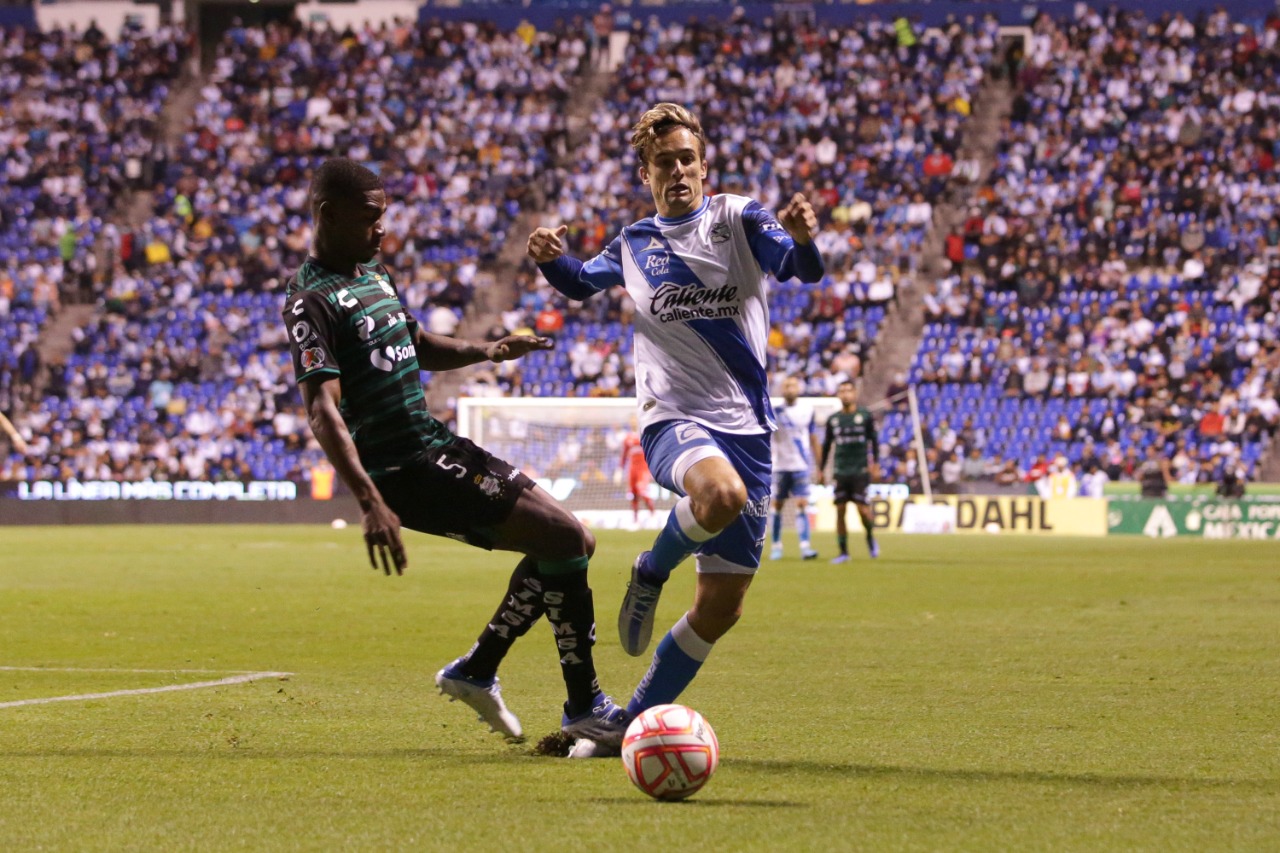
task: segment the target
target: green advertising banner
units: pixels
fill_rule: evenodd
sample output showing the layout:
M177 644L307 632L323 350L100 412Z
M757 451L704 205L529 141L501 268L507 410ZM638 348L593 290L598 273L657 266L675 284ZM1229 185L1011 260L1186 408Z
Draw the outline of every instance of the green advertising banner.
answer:
M1212 539L1261 539L1280 540L1280 501L1243 499L1231 501L1203 499L1135 500L1111 499L1108 506L1108 531L1110 535L1143 535L1155 538L1190 536Z

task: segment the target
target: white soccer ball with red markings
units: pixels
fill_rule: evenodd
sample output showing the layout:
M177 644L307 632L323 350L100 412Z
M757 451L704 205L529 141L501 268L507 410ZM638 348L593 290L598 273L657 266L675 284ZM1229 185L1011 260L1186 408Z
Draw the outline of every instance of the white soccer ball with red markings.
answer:
M681 705L669 704L652 707L635 718L626 731L622 745L621 756L627 775L636 786L649 795L660 800L679 800L694 794L704 786L717 768L719 756L718 740L712 728L698 712Z

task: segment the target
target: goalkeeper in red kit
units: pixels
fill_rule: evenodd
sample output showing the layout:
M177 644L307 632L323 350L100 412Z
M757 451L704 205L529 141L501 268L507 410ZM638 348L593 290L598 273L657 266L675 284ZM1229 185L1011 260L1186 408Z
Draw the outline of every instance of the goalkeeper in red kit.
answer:
M654 503L648 492L651 475L644 457L639 434L632 429L623 440L621 464L627 475L628 481L628 495L633 512L633 522L638 528L639 522L639 507L642 500L651 516L654 511Z

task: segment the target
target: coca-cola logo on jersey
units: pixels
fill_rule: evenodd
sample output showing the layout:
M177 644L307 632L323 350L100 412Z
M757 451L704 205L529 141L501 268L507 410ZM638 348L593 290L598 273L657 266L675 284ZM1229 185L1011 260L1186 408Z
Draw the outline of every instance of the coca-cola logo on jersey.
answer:
M661 322L667 322L697 319L712 319L738 316L741 308L737 303L738 287L726 284L717 288L709 288L663 282L654 292L650 305L650 312Z

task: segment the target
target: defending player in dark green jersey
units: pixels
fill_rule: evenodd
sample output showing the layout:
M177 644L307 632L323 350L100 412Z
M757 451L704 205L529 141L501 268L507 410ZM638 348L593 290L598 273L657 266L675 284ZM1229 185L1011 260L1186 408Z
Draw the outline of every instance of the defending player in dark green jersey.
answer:
M296 376L300 383L313 377L342 376L344 392L340 410L365 469L376 475L387 471L414 455L452 442L453 434L429 413L421 383L415 343L421 330L417 322L401 303L389 273L378 263L358 264L353 278L335 272L308 258L287 289L285 318L295 350Z
M481 548L516 551L525 555L514 571L506 598L470 652L439 671L435 679L442 693L470 705L490 727L513 739L522 738L521 726L502 701L495 671L513 643L544 615L550 620L567 690L562 729L572 737L619 743L628 721L625 711L599 690L592 657L594 611L586 570L596 542L579 521L518 469L449 430L428 412L419 371L446 370L486 361L500 362L553 346L549 339L512 335L494 343L474 343L426 333L403 306L388 271L374 261L384 233L381 222L388 200L376 174L347 159L325 161L312 179L311 202L315 231L311 254L288 287L283 315L292 345L295 370L312 431L338 473L360 503L370 563L401 574L407 563L399 527L458 539Z
M870 556L879 557L879 548L874 536L873 517L867 494L873 476L879 476L878 455L878 435L873 416L869 410L857 405L858 389L854 383L846 381L838 385L837 396L841 403L841 410L827 418L817 478L821 482L833 445L835 449L832 477L837 518L837 535L839 554L832 562L840 564L849 560L847 541L846 509L849 502L854 502L863 524Z

